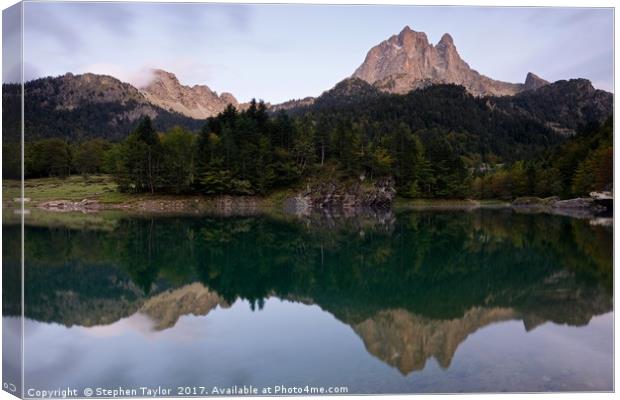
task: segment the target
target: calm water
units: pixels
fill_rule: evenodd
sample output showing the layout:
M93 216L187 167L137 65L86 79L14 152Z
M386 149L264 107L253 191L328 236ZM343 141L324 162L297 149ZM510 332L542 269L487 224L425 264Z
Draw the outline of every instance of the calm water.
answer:
M265 217L205 218L127 218L114 221L103 230L30 225L26 229L25 388L92 387L114 388L162 385L177 394L177 386L229 387L233 385L276 386L347 386L349 393L613 390L612 229L593 225L587 221L554 216L517 214L507 210L482 210L474 212L413 212L384 217L339 221L317 218L299 222ZM5 315L10 314L17 292L5 291ZM17 271L18 262L5 261L4 281ZM5 333L19 320L4 316ZM18 231L18 227L4 226L5 234Z

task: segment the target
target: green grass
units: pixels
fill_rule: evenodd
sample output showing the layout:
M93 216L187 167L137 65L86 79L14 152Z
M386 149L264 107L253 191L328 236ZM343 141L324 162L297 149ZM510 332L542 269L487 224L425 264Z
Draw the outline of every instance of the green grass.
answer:
M131 198L131 195L121 193L117 191L117 186L113 181L111 177L107 175L93 175L88 177L76 176L72 176L65 178L50 178L28 179L24 181L24 196L35 204L46 201L53 200L70 200L75 201L85 199L95 199L103 203L120 203ZM20 197L20 181L10 180L3 181L3 195L5 203L8 201L13 202L13 199Z

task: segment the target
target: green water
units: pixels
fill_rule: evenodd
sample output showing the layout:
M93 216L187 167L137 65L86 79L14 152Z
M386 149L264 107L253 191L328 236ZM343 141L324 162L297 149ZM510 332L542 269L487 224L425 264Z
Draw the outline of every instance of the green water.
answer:
M266 217L122 218L102 230L28 225L26 229L25 332L25 388L72 387L133 387L163 385L177 394L178 386L224 387L229 385L346 387L349 393L368 393L613 390L613 366L612 229L565 217L517 214L509 210L480 210L473 212L416 212L342 220L317 217L299 220ZM5 290L4 325L16 323L18 290ZM5 281L16 278L20 263L7 258L3 272ZM18 226L4 226L4 231L8 246L18 246Z

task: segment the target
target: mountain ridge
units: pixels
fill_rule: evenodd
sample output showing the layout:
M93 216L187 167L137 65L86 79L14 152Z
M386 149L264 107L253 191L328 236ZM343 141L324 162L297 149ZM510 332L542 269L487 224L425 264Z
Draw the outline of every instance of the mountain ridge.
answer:
M364 61L351 76L337 83L317 97L307 97L276 104L265 103L270 113L286 112L292 115L314 110L353 105L387 95L404 95L436 85L460 85L473 96L487 99L487 107L510 114L516 114L537 120L556 132L566 135L575 133L580 123L601 122L611 113L613 94L595 88L585 79L549 82L529 71L524 83L508 83L494 80L475 71L460 57L451 35L445 33L436 45L430 44L425 33L417 32L407 26L398 34L390 37L369 50ZM207 118L214 117L230 106L244 111L250 103L241 103L229 92L219 94L205 85L183 85L174 73L154 68L152 80L139 88L111 76L90 73L78 74L69 73L56 77L40 78L26 83L26 111L29 116L26 132L31 137L61 136L79 140L90 135L118 139L129 132L140 117L149 116L164 130L176 124L195 130L201 128ZM20 92L18 87L6 83L3 104L10 115L19 108L18 99ZM19 136L19 120L7 118L5 125L12 136Z

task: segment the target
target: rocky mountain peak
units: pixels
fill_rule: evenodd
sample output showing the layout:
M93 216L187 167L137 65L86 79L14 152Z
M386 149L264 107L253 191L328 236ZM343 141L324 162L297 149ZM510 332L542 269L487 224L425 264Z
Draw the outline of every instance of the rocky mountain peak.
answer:
M528 72L524 85L523 90L534 90L549 84L549 82L543 79L531 72Z
M180 83L178 79L175 74L161 69L154 69L151 71L154 76L154 79L163 82L167 82L176 85L180 85Z
M438 47L441 46L445 46L450 47L454 46L454 42L452 37L450 34L446 33L441 37L441 38L437 45Z
M496 96L513 95L525 89L525 85L498 81L480 74L474 70L460 57L451 34L445 33L436 45L430 43L425 33L413 30L409 26L405 26L399 34L393 36L370 49L364 61L351 76L363 80L383 91L401 94L433 84L443 84L450 83L464 86L472 94L478 96L492 95ZM533 86L543 84L544 80L532 82Z
M216 115L221 112L230 104L236 107L239 105L235 97L229 93L218 94L205 85L186 86L181 84L175 74L159 69L152 70L153 78L146 86L139 88L144 96L152 103L167 110L172 110L193 118L200 119L204 119Z
M409 26L405 26L398 36L391 37L388 41L391 45L396 41L398 45L402 46L406 49L413 47L420 47L422 48L428 46L429 42L427 37L424 32L419 32L412 30Z

